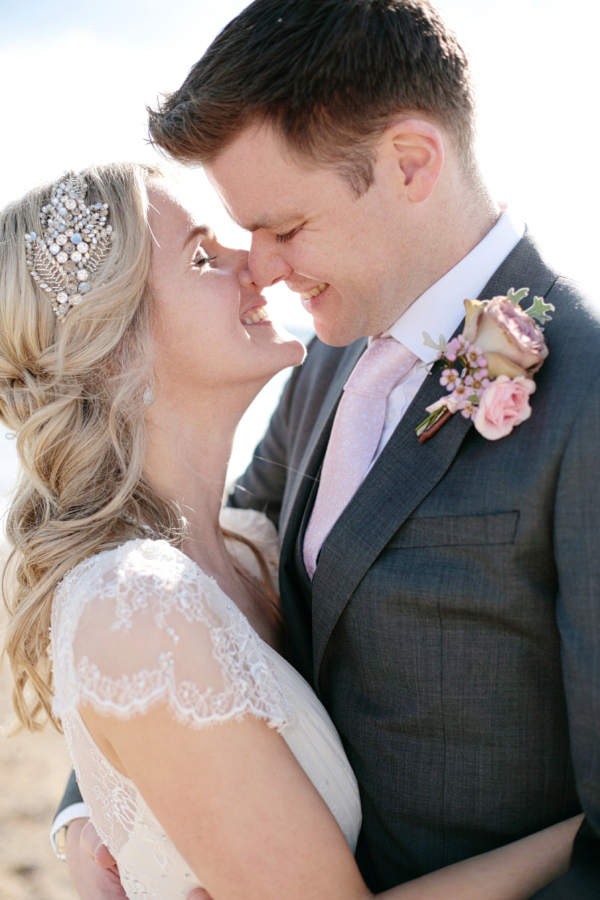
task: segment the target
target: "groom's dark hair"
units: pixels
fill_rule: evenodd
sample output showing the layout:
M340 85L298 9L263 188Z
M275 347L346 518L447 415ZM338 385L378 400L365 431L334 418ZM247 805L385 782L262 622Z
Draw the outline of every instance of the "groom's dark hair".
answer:
M368 189L373 179L374 147L380 134L401 114L417 112L445 126L452 135L467 171L472 169L474 103L467 59L456 39L427 0L255 0L223 29L177 91L165 97L156 110L150 110L150 139L172 157L185 163L211 163L246 127L256 123L269 122L283 136L292 152L319 164L332 165L348 180L357 195Z

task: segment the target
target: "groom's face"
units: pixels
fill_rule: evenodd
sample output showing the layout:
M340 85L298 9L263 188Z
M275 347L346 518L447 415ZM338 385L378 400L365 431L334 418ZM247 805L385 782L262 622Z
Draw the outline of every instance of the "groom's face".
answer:
M262 288L283 280L291 290L299 293L302 304L313 317L317 335L329 345L344 346L363 336L377 334L389 328L410 303L410 269L414 257L406 203L397 182L397 165L378 156L373 185L357 199L346 180L331 168L304 165L289 153L275 132L267 126L248 128L206 170L233 220L253 234L248 267L254 282Z

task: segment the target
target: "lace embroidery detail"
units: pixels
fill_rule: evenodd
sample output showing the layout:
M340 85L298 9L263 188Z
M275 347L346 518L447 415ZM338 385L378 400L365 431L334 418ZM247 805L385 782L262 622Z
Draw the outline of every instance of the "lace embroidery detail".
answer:
M163 700L180 723L198 727L251 713L267 720L269 725L280 730L290 723L292 715L291 705L265 657L262 643L241 612L223 596L220 611L214 606L219 587L181 553L163 541L139 539L85 561L73 570L56 591L55 608L60 611L54 618L60 625L55 651L64 666L69 661L73 667L73 677L60 678L55 697L55 708L58 715L75 702L88 702L98 711L125 718L148 711L153 704ZM131 631L136 617L143 613L152 615L154 626L171 640L174 649L158 652L155 666L145 666L134 672L113 677L106 674L87 654L75 662L73 651L78 627L85 607L93 598L96 603L114 603L115 617L109 629ZM176 665L178 635L168 621L173 612L185 623L200 623L209 633L214 658L220 664L224 685L222 690L200 688L189 678L177 678ZM63 696L60 685L71 685L71 696ZM73 684L77 686L77 699L72 696Z

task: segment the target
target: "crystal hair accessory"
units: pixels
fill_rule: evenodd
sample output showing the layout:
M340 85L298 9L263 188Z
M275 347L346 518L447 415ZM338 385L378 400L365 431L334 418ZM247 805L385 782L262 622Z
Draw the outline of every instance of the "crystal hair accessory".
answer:
M39 236L33 231L25 236L27 264L33 279L41 290L47 294L56 315L61 318L72 308L78 304L90 289L90 281L109 253L114 230L110 224L106 224L109 212L108 204L98 202L88 207L84 201L89 187L83 176L69 172L52 189L49 203L42 207L40 214L42 232Z

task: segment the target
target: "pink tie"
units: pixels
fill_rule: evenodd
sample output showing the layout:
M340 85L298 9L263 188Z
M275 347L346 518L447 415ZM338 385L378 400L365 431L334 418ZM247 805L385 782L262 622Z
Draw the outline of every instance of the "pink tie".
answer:
M344 387L344 393L337 410L322 469L319 488L304 540L304 559L309 578L313 577L319 552L326 537L364 479L376 452L384 426L387 398L396 384L415 364L417 356L394 339L379 338L374 340L356 365Z

